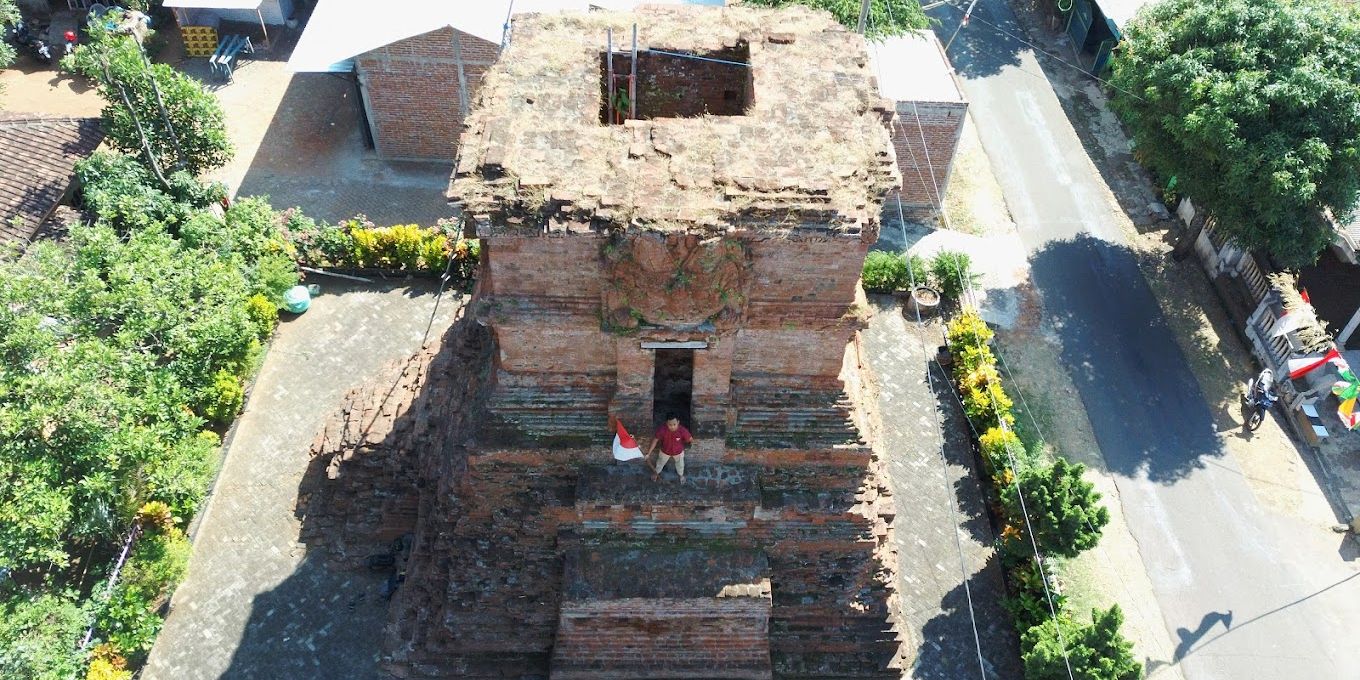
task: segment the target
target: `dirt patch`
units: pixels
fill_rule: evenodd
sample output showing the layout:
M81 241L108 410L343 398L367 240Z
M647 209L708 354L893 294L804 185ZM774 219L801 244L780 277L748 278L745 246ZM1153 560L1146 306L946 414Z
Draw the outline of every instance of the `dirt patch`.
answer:
M1002 194L1002 190L993 173L972 117L968 116L955 154L954 163L945 194L945 206L952 229L969 234L982 236L1015 231Z

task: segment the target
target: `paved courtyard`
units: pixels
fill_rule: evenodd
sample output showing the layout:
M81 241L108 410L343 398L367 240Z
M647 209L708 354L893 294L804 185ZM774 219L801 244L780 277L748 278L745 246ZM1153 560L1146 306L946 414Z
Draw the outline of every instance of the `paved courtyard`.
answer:
M364 572L337 572L299 541L300 524L293 511L299 488L309 461L309 446L318 430L349 388L371 379L385 365L414 353L421 343L435 303L434 291L426 285L335 286L323 280L323 293L308 312L281 325L229 445L213 494L199 517L187 578L174 594L167 619L143 673L143 679L187 680L218 677L302 680L308 678L378 678L376 665L388 605L380 597L380 580ZM446 293L429 335L437 338L449 325L461 303L457 293Z
M863 333L864 350L878 390L877 410L882 425L874 446L887 464L898 513L894 528L898 560L898 586L915 656L903 659L912 678L950 680L980 676L978 653L974 640L973 616L976 620L986 678L1019 678L1017 641L1008 615L1000 604L1003 588L1000 568L992 548L994 538L977 478L963 414L952 397L947 379L930 361L942 335L939 322L920 326L903 318L899 306L879 300L869 327ZM927 374L934 369L933 384Z

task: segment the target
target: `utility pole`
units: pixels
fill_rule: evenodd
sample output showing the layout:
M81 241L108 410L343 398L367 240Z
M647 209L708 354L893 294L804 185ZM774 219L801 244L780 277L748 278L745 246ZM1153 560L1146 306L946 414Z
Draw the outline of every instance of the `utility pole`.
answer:
M871 0L861 0L861 9L858 24L857 32L864 34L866 29L867 20L870 12Z

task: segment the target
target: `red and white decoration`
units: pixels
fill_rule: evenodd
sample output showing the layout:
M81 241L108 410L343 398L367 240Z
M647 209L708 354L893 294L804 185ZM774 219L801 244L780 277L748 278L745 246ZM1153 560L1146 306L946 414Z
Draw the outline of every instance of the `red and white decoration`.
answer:
M616 434L613 443L613 455L616 460L621 461L633 460L644 457L641 450L634 438L628 432L621 421L616 421Z

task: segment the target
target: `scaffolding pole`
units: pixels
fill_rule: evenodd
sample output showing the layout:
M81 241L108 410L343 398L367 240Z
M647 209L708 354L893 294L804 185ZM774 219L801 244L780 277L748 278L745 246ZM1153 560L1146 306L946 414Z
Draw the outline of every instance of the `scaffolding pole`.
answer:
M637 48L637 25L635 22L632 27L632 46L630 66L629 87L628 98L629 96L629 119L636 119L636 103L635 88L637 72L638 53Z
M611 124L615 122L615 117L616 111L614 101L614 73L612 43L612 28L606 30L607 41L606 56L607 70L605 103L608 114L608 120Z

